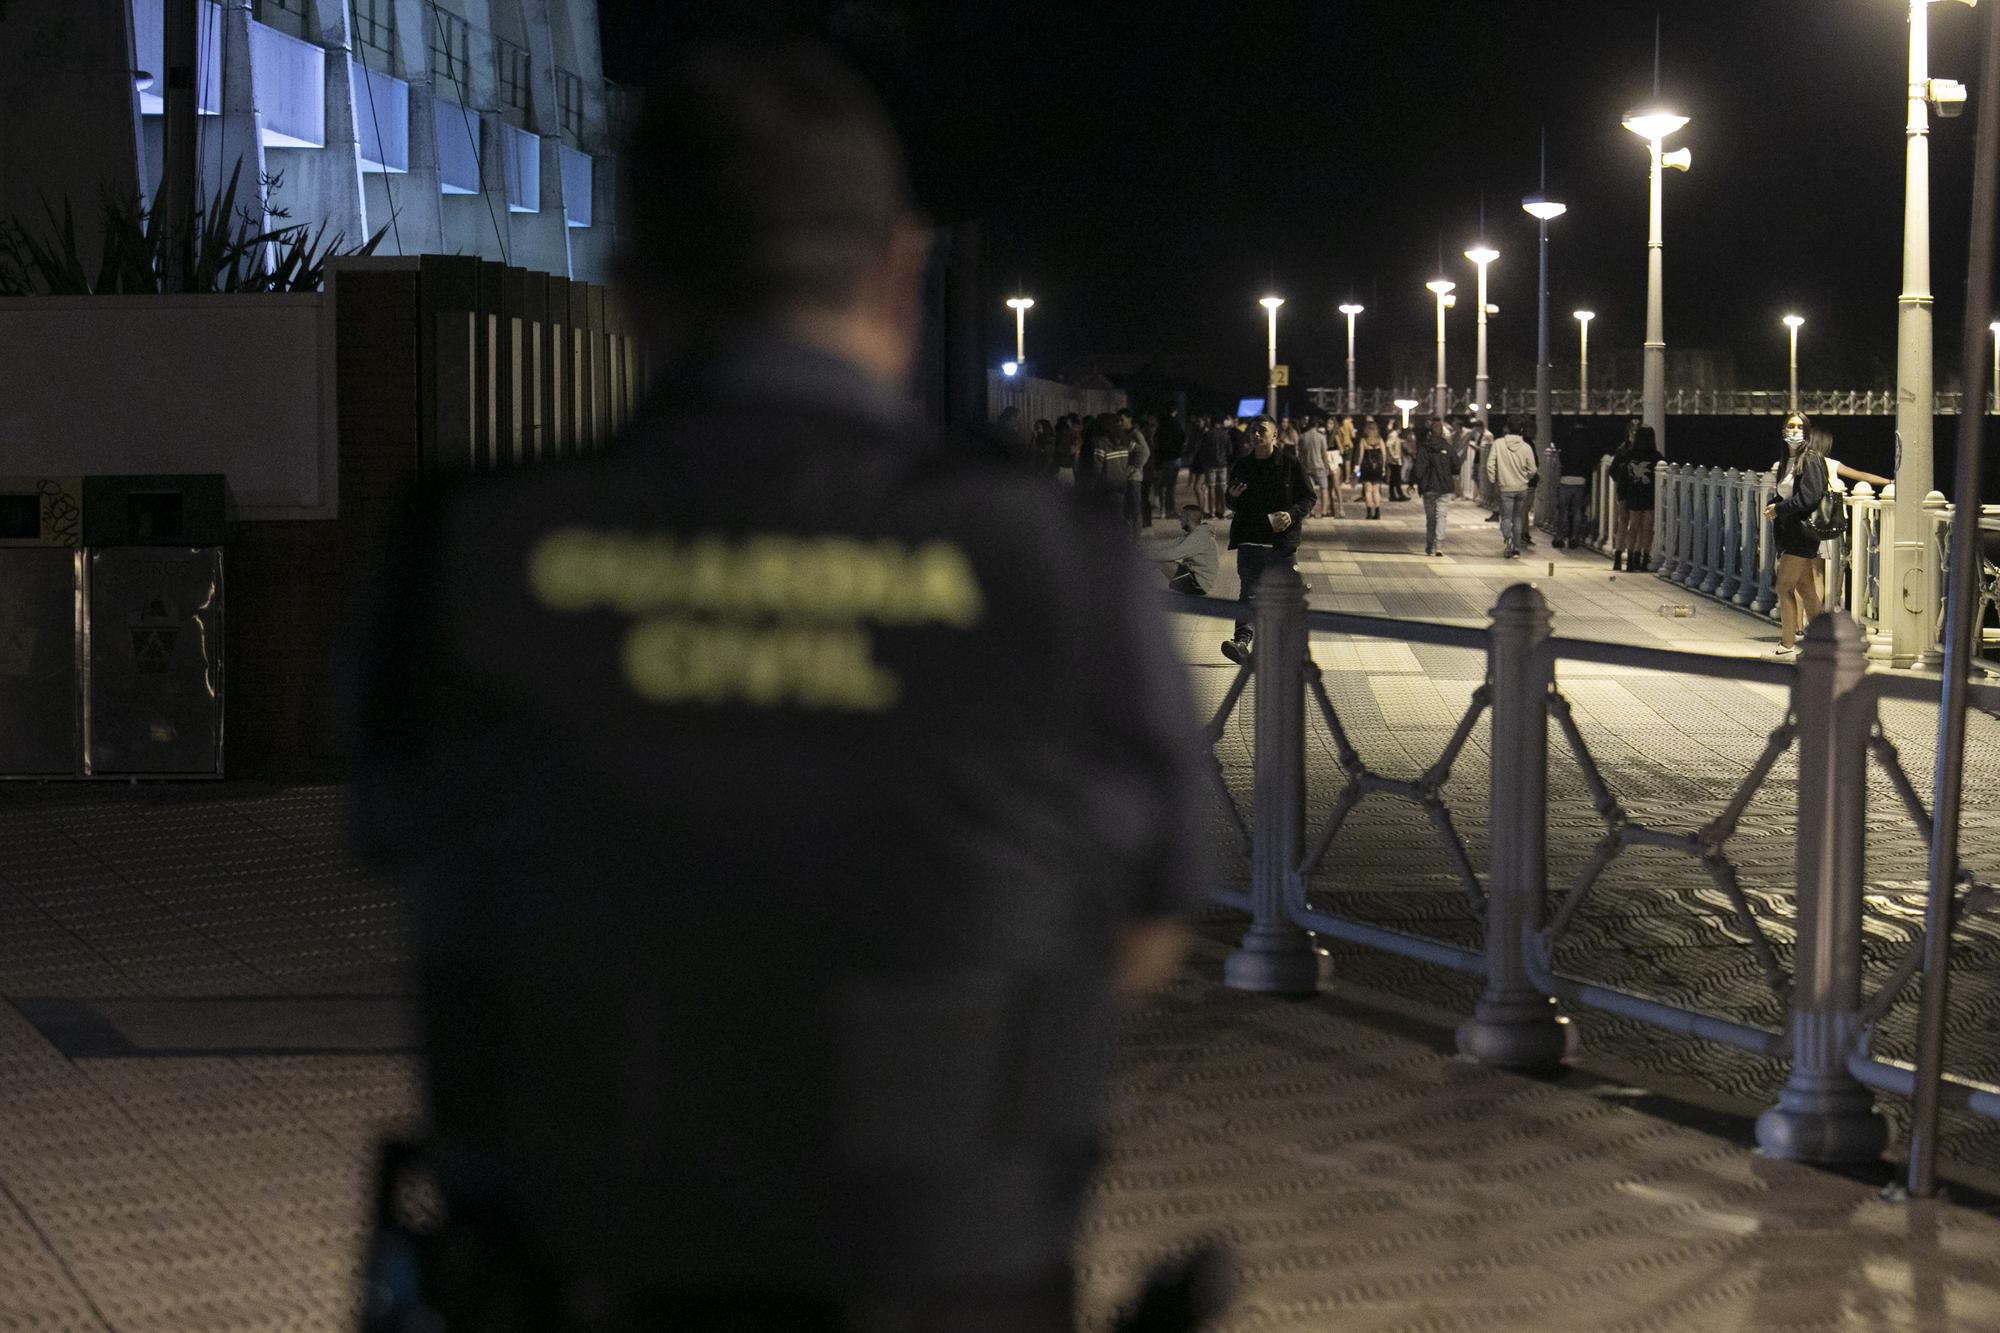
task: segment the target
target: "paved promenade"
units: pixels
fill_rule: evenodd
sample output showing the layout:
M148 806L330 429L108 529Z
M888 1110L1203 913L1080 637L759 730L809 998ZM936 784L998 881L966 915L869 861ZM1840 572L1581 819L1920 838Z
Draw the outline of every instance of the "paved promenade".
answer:
M1892 1205L1876 1199L1882 1172L1845 1176L1756 1159L1745 1118L1768 1099L1772 1070L1713 1048L1583 1014L1581 1063L1554 1081L1496 1073L1450 1059L1450 1028L1471 1004L1467 979L1340 945L1333 990L1309 1003L1235 995L1214 984L1235 922L1218 913L1180 980L1128 1020L1107 1173L1085 1235L1084 1277L1094 1320L1146 1261L1207 1234L1231 1237L1244 1260L1244 1296L1230 1330L1651 1330L2000 1329L2000 1221L1973 1191L1959 1204ZM398 894L356 867L342 843L340 788L0 786L0 1330L334 1330L349 1327L368 1152L416 1103L406 1009L408 941ZM1480 623L1501 587L1531 573L1546 587L1563 633L1747 653L1769 651L1770 627L1705 602L1688 619L1661 618L1658 606L1689 600L1649 578L1608 578L1601 558L1499 562L1491 525L1462 523L1448 560L1425 561L1403 504L1315 539L1305 562L1317 606ZM1773 691L1568 668L1561 682L1625 803L1666 823L1719 800L1784 710ZM1664 856L1628 854L1572 938L1572 971L1769 1020L1777 1010L1702 878ZM1315 651L1356 745L1383 771L1421 768L1439 751L1482 670L1470 652L1326 640ZM1460 942L1476 937L1461 891L1421 816L1371 797L1343 830L1313 891L1347 912ZM1782 934L1790 827L1783 765L1734 846L1753 896ZM1870 870L1871 946L1881 959L1904 946L1920 868L1888 837ZM1564 884L1596 827L1572 773L1552 765L1552 881ZM1461 832L1483 866L1487 753L1481 724L1449 789ZM1991 1043L1988 995L1968 985L1953 1030L1956 1063L1973 1068ZM1212 700L1227 682L1214 621L1182 625L1198 688ZM1993 1161L1982 1127L1954 1125L1948 1163ZM1992 811L1969 811L1973 859L2000 866ZM1314 733L1313 829L1334 777L1329 739ZM1218 749L1238 789L1248 776L1247 732L1233 727ZM2000 736L1975 730L1976 783L2000 774ZM1904 737L1916 774L1929 752Z

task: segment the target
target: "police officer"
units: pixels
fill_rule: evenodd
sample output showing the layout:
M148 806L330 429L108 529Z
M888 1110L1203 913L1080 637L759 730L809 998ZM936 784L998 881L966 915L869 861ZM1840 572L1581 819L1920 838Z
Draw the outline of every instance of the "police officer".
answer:
M360 692L356 837L417 894L429 1115L448 1214L472 1231L459 1266L428 1289L450 1328L1057 1330L1071 1323L1070 1241L1097 1151L1116 998L1170 972L1202 883L1196 719L1131 543L1031 474L930 440L907 407L928 233L910 222L898 149L874 100L836 58L814 49L707 47L683 59L650 94L626 164L623 292L669 368L626 437L600 455L441 489L421 505L396 551Z

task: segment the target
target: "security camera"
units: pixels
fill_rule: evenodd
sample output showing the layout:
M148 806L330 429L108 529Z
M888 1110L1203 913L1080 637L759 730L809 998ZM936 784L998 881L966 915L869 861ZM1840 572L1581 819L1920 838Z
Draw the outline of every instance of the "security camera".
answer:
M1931 79L1926 84L1926 99L1934 106L1940 118L1955 118L1963 113L1967 99L1967 90L1964 84L1952 79Z

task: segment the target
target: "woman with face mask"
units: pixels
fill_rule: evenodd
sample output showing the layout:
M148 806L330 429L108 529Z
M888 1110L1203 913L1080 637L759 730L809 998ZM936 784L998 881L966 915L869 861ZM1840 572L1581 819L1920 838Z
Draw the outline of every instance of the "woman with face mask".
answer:
M1764 510L1772 525L1773 537L1780 553L1776 573L1776 590L1781 627L1778 657L1790 657L1797 652L1797 635L1818 616L1822 603L1820 563L1822 537L1811 531L1807 523L1816 515L1828 488L1828 472L1823 450L1830 437L1826 431L1809 431L1805 418L1795 415L1787 419L1784 436L1787 454L1776 484L1776 500Z

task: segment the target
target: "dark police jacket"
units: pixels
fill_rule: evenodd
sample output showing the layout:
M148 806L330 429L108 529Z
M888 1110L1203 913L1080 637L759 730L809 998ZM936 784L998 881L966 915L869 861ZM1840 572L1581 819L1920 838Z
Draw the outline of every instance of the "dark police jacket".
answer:
M1203 890L1197 718L1130 543L1040 478L928 443L895 402L832 358L773 339L736 347L664 387L623 440L602 455L519 474L466 480L422 502L395 555L359 695L358 841L417 888L433 1126L557 1269L601 1290L740 1283L839 1290L1008 1282L1061 1270L1094 1155L1114 1016L1108 976L1121 923L1183 911Z

